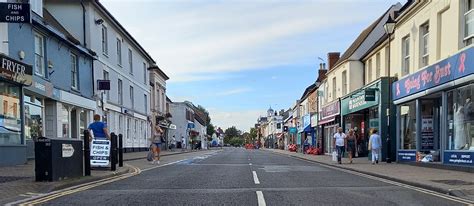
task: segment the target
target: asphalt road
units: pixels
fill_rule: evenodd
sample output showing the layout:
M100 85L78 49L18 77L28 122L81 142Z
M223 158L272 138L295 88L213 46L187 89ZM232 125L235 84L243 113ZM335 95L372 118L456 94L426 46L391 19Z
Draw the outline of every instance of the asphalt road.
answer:
M247 150L239 148L227 148L222 151L214 151L207 153L197 153L193 156L186 156L184 160L161 167L144 171L136 176L51 200L43 205L243 205L247 206L255 205L393 205L461 205L461 204L444 198L397 186L360 176L329 168L313 163L261 150Z

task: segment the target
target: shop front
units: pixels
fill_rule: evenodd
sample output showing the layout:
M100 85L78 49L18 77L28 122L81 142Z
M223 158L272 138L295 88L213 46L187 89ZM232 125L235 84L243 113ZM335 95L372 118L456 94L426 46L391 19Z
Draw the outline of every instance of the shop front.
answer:
M312 128L313 134L313 140L312 138L313 146L316 148L320 148L322 143L321 138L318 138L318 115L319 114L315 113L311 115L311 122L310 127Z
M402 162L440 162L444 164L474 167L474 107L472 103L474 95L474 48L471 47L437 63L408 76L396 82L392 86L394 102L397 106L397 161Z
M0 100L3 104L0 108L0 166L22 164L27 161L26 152L25 133L23 129L25 122L24 110L23 87L32 84L32 67L30 66L15 60L5 55L0 54Z
M342 98L341 103L341 114L343 121L343 128L346 133L351 129L353 129L357 137L357 147L358 157L369 156L368 145L371 129L377 129L382 139L385 140L389 132L387 127L381 125L387 125L387 116L381 113L383 111L387 111L388 105L388 99L383 100L383 97L388 97L388 90L389 78L383 76L382 78L372 83L361 88ZM387 142L383 140L382 152L382 159L385 160L387 155ZM391 129L390 137L395 135L395 130ZM391 122L395 122L395 118L392 114ZM394 158L395 154L393 152L390 157ZM392 148L395 144L395 140L391 139L393 141Z
M306 114L301 117L302 126L300 131L301 139L302 143L301 144L303 149L304 144L307 139L307 143L311 146L314 145L314 133L315 133L312 127L311 126L311 116L310 114Z
M322 137L323 153L330 154L332 151L333 145L332 144L333 135L337 132L337 128L340 127L340 99L336 100L322 107L319 113L320 117L319 118L318 125L320 128L321 133L319 135Z

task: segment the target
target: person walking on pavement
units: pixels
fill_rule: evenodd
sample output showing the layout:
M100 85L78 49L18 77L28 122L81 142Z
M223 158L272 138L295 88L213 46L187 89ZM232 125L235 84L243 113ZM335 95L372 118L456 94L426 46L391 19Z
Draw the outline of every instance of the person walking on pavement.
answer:
M101 121L101 116L97 114L95 114L93 118L94 120L94 122L89 125L88 128L89 131L95 139L104 140L110 140L109 130L108 132L107 124ZM92 137L88 140L91 141L92 141Z
M349 158L349 162L352 163L352 160L353 156L356 152L357 139L353 129L350 129L346 139L347 150Z
M339 164L342 164L342 157L344 156L345 146L345 140L346 136L343 132L343 130L340 126L338 129L338 132L334 134L333 141L333 145L335 145L337 153L337 160Z
M372 155L372 164L378 164L379 160L379 158L380 150L382 146L381 137L377 134L378 130L374 128L373 130L372 128L372 135L370 136L368 148L371 151Z
M181 140L181 146L183 152L186 148L186 144L185 139L182 135Z
M160 159L161 145L163 142L163 136L162 136L164 132L163 131L160 127L159 125L155 125L154 129L154 133L152 139L152 145L151 147L154 154L153 160L152 164L160 164Z

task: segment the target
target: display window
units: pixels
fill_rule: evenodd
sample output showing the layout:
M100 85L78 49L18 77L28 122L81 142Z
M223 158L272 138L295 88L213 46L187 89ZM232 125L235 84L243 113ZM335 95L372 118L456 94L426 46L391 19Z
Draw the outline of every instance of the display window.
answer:
M474 137L474 106L472 102L474 95L474 83L469 85L465 86L452 90L447 93L448 110L447 133L447 145L446 143L447 150L467 150L474 151L474 145L473 147Z
M21 144L21 117L20 113L21 99L20 97L21 87L16 85L5 82L0 82L0 101L2 105L0 108L0 144Z
M415 150L417 145L416 130L417 125L416 120L416 103L417 102L413 101L399 106L400 126L399 130L400 134L400 149Z
M24 95L24 100L25 128L25 139L35 140L39 137L43 136L43 109L44 107L43 102L41 98L37 98L33 96L28 95Z

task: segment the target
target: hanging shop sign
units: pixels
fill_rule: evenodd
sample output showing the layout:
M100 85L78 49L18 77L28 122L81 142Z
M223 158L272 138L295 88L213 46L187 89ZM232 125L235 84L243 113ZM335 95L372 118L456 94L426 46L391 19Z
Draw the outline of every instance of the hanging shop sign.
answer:
M311 118L310 114L307 114L302 117L303 129L305 129L311 125Z
M289 133L292 134L296 134L297 132L297 128L295 127L290 127L289 129Z
M376 89L372 88L368 88L370 89L366 89L365 92L364 97L365 95L365 100L363 101L375 101L376 97L375 99L376 95Z
M340 101L338 100L334 102L333 102L322 108L319 114L320 114L320 122L319 120L318 124L324 124L328 122L333 121L335 117L336 116L340 114Z
M31 20L30 15L30 5L26 3L27 4L21 3L0 3L0 22L11 23L30 23Z
M392 85L393 99L396 100L446 83L474 73L474 48L469 48L435 64L408 76L396 82Z
M316 127L318 124L318 115L317 113L312 115L311 116L311 127Z
M8 57L6 55L0 54L0 77L12 81L28 86L32 84L32 66L23 63Z
M449 164L462 165L469 166L473 166L474 164L474 152L457 152L445 151L444 154L444 163Z

